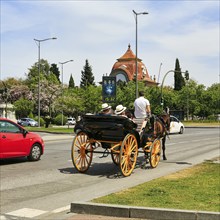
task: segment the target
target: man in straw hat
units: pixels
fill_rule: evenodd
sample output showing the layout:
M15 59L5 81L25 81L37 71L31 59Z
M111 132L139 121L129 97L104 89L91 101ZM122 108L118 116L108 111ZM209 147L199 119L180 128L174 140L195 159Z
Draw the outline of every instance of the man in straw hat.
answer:
M123 106L123 105L119 105L116 107L115 114L118 115L122 116L127 117L125 113L126 107Z
M107 103L103 103L102 106L102 108L100 114L103 115L110 115L112 112L111 105L110 107Z

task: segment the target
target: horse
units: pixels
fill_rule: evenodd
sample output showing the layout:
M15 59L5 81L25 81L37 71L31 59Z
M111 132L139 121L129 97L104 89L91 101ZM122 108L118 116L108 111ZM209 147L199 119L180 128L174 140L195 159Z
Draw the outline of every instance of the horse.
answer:
M156 116L156 115L151 116L147 125L145 128L144 133L142 137L142 147L145 146L146 143L149 137L154 139L157 138L161 138L162 140L162 144L163 160L167 160L165 152L166 147L165 146L166 141L166 137L169 133L170 127L170 119L169 108L166 108L164 112L160 115ZM149 155L145 155L148 160Z
M167 134L168 136L170 129L170 117L169 110L170 109L166 108L165 112L162 114L156 117L156 119L154 123L154 129L153 133L155 137L161 137L162 139L162 146L163 156L163 160L167 160L165 152L166 146L165 146Z

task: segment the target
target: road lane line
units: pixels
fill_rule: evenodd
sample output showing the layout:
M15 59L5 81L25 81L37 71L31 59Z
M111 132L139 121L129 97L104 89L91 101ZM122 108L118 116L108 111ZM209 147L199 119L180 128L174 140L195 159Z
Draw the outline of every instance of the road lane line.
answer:
M167 146L179 144L177 143L170 143L166 144Z

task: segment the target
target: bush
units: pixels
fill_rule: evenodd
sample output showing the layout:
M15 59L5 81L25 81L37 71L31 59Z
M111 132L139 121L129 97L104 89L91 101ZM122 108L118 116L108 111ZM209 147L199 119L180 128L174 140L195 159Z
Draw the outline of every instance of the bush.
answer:
M62 125L62 114L59 114L54 118L53 123L57 125ZM64 126L67 122L67 119L64 115L63 117L63 124Z
M210 121L217 121L217 116L211 115L210 115L206 118Z
M40 126L44 126L45 124L45 123L44 119L40 117ZM34 119L34 120L38 122L38 117L37 115Z
M34 116L32 112L28 115L28 118L34 119Z

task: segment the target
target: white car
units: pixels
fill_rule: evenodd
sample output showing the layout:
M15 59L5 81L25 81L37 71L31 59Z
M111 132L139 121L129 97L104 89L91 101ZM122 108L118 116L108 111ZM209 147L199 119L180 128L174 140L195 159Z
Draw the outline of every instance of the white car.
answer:
M75 125L76 123L76 122L75 118L68 118L67 121L67 123L65 124L70 125Z
M180 120L178 119L174 116L171 115L170 118L170 134L175 133L183 134L185 128L182 122L178 121Z

